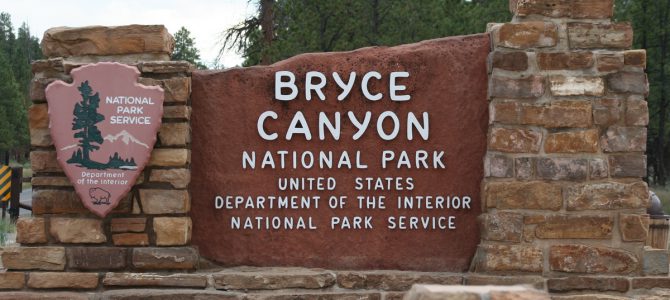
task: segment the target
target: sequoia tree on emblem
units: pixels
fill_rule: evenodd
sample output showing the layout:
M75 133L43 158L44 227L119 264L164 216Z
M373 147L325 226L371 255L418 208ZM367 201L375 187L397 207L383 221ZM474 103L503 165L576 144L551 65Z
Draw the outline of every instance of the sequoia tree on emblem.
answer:
M73 185L84 206L99 216L103 217L115 208L132 187L149 159L151 151L156 141L156 135L161 123L163 98L163 89L155 86L148 87L138 84L139 71L134 67L116 63L98 63L74 69L71 73L74 82L70 84L60 81L52 82L46 89L46 95L49 106L50 130L56 148L58 161Z

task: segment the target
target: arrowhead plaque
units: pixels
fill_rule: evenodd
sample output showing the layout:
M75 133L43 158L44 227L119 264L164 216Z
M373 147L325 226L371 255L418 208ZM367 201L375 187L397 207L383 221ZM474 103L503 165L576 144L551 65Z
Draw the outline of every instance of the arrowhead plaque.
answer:
M62 81L55 81L46 88L51 133L57 153L57 160L74 187L84 206L100 217L106 216L130 190L148 161L156 139L156 134L160 126L163 109L164 94L162 88L155 86L144 86L137 83L140 73L135 67L116 63L103 62L84 66L74 69L71 73L74 82L69 84Z

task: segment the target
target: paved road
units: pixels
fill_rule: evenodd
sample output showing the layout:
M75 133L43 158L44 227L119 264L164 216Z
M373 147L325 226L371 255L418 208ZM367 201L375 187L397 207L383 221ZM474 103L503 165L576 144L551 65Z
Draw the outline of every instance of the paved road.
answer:
M20 203L28 205L32 205L32 189L26 189L21 193L20 198ZM20 209L19 215L22 216L29 216L31 215L31 211L23 209Z

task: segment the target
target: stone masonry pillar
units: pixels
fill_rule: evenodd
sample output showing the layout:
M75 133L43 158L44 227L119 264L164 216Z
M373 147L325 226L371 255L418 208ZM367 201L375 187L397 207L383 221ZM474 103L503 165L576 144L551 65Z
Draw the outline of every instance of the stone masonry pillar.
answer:
M549 288L559 289L564 279L576 284L619 286L628 284L627 279L612 283L609 277L590 277L597 275L636 275L642 273L644 244L649 220L646 210L648 199L648 187L640 178L646 175L646 145L648 117L647 101L648 85L645 72L646 54L644 50L631 50L633 35L631 24L611 22L614 0L510 0L510 8L514 15L512 22L489 25L494 48L490 56L490 77L489 81L490 121L482 198L485 213L481 217L482 239L473 263L473 271L497 274L541 274L548 277L574 277L549 280Z
M169 62L175 40L162 25L151 26L131 25L115 27L52 28L45 33L42 43L42 50L46 59L33 62L32 69L34 76L31 89L32 105L29 110L33 196L33 218L21 217L17 224L17 241L22 246L5 248L2 254L3 265L10 271L1 275L23 277L18 271L34 270L26 276L30 288L39 288L53 283L49 288L95 288L98 284L99 271L112 270L144 271L151 270L191 270L197 267L198 257L197 250L189 246L191 234L190 201L187 187L190 181L190 74L193 66L187 62ZM56 154L49 131L49 119L44 90L47 84L55 80L71 81L70 71L80 65L102 61L113 61L136 66L141 73L140 83L147 85L160 85L165 91L164 113L158 139L150 161L127 198L103 220L85 209L56 160ZM73 282L79 282L74 286L68 286ZM42 271L59 271L54 273Z

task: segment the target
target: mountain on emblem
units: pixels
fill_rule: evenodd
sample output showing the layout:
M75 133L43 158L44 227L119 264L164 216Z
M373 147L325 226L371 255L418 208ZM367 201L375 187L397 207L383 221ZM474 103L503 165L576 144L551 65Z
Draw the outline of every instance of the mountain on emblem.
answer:
M96 215L103 217L110 213L129 192L149 160L160 127L163 110L164 92L159 86L145 86L137 82L140 74L136 67L115 63L103 62L84 66L71 70L73 82L53 81L46 89L51 134L56 149L58 162L74 187L82 203Z

